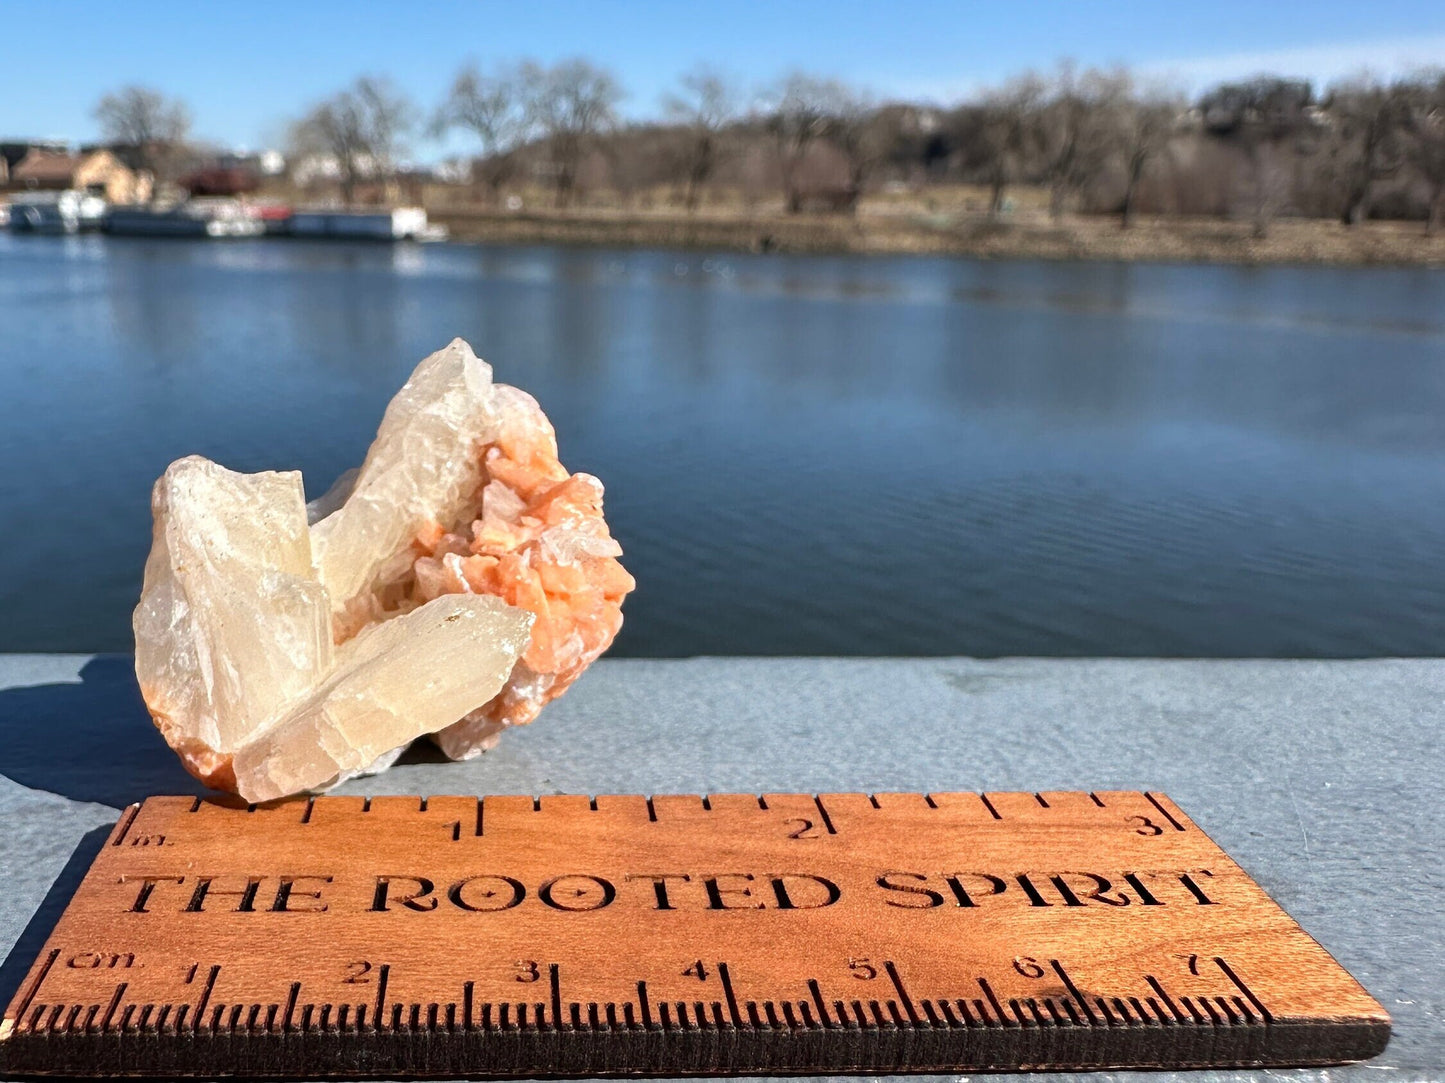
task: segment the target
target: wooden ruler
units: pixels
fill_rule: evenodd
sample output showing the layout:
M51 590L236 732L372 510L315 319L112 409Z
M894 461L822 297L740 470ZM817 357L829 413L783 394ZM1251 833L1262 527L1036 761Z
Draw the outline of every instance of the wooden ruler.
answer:
M256 807L185 797L156 797L126 810L0 1022L0 1070L31 1075L512 1076L1327 1064L1371 1057L1385 1048L1389 1015L1174 804L1159 793L996 793L543 797L328 797Z

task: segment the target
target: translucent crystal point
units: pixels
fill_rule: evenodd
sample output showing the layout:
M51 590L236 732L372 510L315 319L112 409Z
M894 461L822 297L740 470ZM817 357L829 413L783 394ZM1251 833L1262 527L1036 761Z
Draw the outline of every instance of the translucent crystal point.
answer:
M313 541L320 580L331 598L339 635L345 637L376 616L376 594L405 574L412 560L411 543L424 524L438 519L447 523L459 517L480 486L484 474L480 451L495 432L491 370L461 338L456 340L423 360L388 406L376 436L343 504L313 526Z
M325 680L234 755L238 793L252 801L261 801L327 786L341 777L368 770L381 757L447 725L496 695L508 678L518 654L526 647L532 616L489 596L448 595L392 620L369 626L338 650L336 664Z

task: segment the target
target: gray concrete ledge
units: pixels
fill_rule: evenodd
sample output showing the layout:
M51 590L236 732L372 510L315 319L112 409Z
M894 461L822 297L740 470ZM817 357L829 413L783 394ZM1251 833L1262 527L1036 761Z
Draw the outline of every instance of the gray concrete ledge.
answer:
M698 659L675 661L605 660L534 726L506 735L497 750L471 763L406 762L379 778L354 781L341 791L378 794L919 790L1156 789L1166 791L1377 997L1394 1016L1395 1035L1385 1055L1364 1065L1325 1070L1188 1073L1193 1080L1280 1079L1320 1083L1383 1078L1395 1083L1445 1080L1445 940L1440 726L1445 717L1445 660L1328 662L1267 661ZM150 794L200 792L154 732L138 700L127 656L0 656L0 921L0 994L7 1002L83 870L87 834L114 821L119 807ZM1057 1078L1161 1080L1167 1075L1118 1073Z

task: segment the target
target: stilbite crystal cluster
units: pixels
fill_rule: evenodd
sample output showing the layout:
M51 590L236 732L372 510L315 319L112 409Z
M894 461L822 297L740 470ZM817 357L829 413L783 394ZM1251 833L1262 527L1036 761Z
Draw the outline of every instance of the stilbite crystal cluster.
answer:
M561 467L552 428L533 398L515 388L491 383L491 369L460 338L422 362L389 406L364 463L308 509L299 472L235 473L196 455L174 462L154 487L154 540L134 621L137 676L156 725L192 773L210 785L259 801L327 787L349 776L385 769L413 739L427 734L452 758L467 758L490 746L504 727L529 722L609 646L621 623L621 601L634 586L603 520L601 482Z

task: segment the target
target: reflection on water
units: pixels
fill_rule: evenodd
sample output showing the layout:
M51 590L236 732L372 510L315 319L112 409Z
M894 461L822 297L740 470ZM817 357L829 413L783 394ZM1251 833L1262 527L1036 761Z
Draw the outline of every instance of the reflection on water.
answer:
M1324 655L1445 654L1445 274L1417 271L1002 263L925 259L795 258L563 248L175 242L0 237L0 568L0 650L124 649L149 533L148 485L173 457L198 451L240 470L301 467L314 494L361 457L384 404L418 359L456 334L468 338L506 380L536 393L558 426L565 462L607 481L609 514L639 582L617 653L850 653Z

